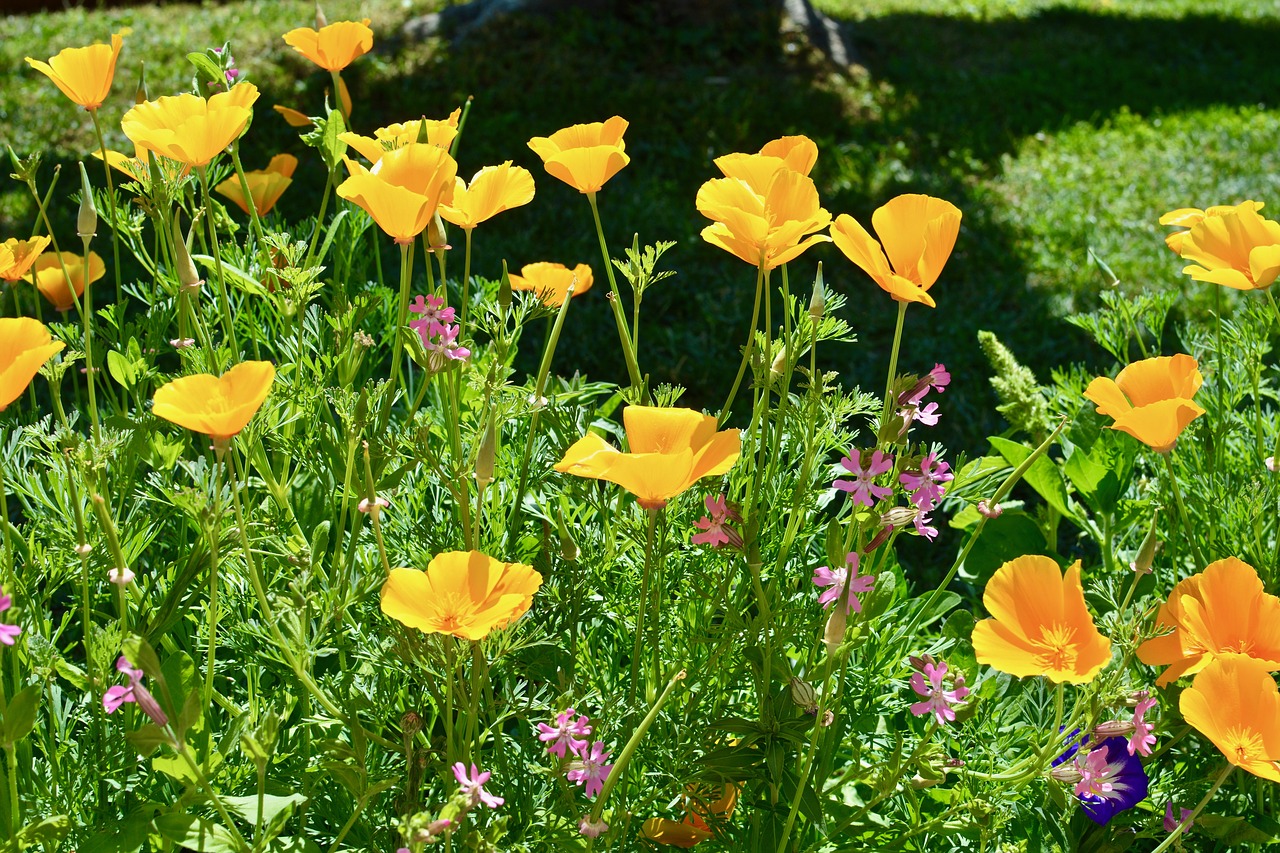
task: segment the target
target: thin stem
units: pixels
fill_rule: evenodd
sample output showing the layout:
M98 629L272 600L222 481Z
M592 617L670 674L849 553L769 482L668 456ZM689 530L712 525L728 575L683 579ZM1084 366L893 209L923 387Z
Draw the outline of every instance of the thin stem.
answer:
M400 344L400 335L407 318L413 262L414 241L400 243L401 264L397 316L397 320L392 334L393 350L393 361L390 382L383 405L378 433L385 431L390 421L390 414L399 380L403 357Z
M1151 852L1153 853L1162 853L1166 850L1187 830L1217 792L1235 768L1234 764L1228 763L1222 772L1217 778L1210 789L1187 818L1180 821L1178 825L1160 845Z
M459 339L462 340L466 338L465 332L468 315L470 295L471 260L473 228L465 228L464 233L464 271L461 304L459 308L460 325Z
M246 174L239 156L239 139L231 145L231 156L234 168L239 180L242 195L246 200L249 211L251 226L259 248L265 250L265 237L254 199L248 183Z
M1169 476L1170 485L1180 517L1188 538L1188 542L1197 567L1202 568L1206 565L1201 555L1195 539L1195 533L1184 503L1171 460L1171 452L1160 453Z
M758 322L765 272L763 263L757 269L757 276L755 297L747 344L743 353L743 357L727 399L721 410L718 420L719 425L723 426L727 420L752 354L754 347L756 327Z
M891 414L893 400L891 395L896 377L897 365L906 310L909 303L905 301L899 301L897 317L884 396L884 406L879 426L882 432Z
M591 208L604 266L610 286L610 305L614 315L632 388L642 395L642 399L647 399L647 393L644 388L643 381L636 359L635 351L622 307L618 288L598 209L595 193L586 193Z
M219 577L219 538L222 514L220 504L221 487L219 472L225 462L226 441L214 440L215 460L213 475L212 512L206 528L210 551L209 600L206 614L207 624L207 650L206 673L203 692L203 706L207 713L212 713L211 702L214 690L217 630L219 618L219 599L218 595ZM211 740L212 722L205 725L206 739L206 763L212 757Z
M639 679L639 665L646 626L652 568L652 558L654 535L659 511L655 509L648 509L649 522L647 527L641 591L639 599L639 610L637 616L637 623L634 637L628 693L628 706L634 706L637 683Z
M89 284L90 272L89 262L90 258L89 246L90 238L86 235L83 239L82 273L84 281L83 307L75 296L75 289L68 275L67 283L81 317L85 349L87 390L94 443L99 444L101 440L100 423L96 402L96 388L92 341L92 295L93 287Z
M4 477L4 458L0 456L0 537L3 541L4 565L4 580L7 585L15 576L15 564L12 544L10 540L9 523L9 514L7 502L7 490Z
M217 233L217 229L213 214L213 205L208 184L206 167L197 167L197 173L201 187L206 219L211 242L211 253L214 259L221 306L224 333L231 344L234 356L238 359L240 351L235 334L231 311L230 299L226 286Z
M108 158L103 136L98 118L96 109L89 110L102 158L108 192L108 207L112 241L116 296L116 303L122 302L123 297L120 264L119 240L117 230L117 218L112 171ZM86 281L88 276L86 265Z

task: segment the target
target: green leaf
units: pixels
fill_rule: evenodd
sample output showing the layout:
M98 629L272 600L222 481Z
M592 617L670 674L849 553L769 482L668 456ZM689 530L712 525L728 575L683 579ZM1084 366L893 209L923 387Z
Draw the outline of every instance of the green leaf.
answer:
M199 783L198 778L187 762L177 755L156 756L152 761L152 768L189 787L196 787ZM211 757L210 764L206 771L210 776L223 761L222 755L215 751Z
M152 723L146 723L137 731L125 733L125 737L136 749L141 757L148 757L162 745L168 743L169 739L162 729Z
M1047 543L1039 525L1024 513L1006 509L999 517L989 520L977 542L973 546L960 571L962 577L980 586L984 584L1002 563L1023 555L1046 553Z
M156 830L166 839L200 853L240 853L247 848L237 843L235 837L226 829L220 825L205 819L181 813L169 813L158 817L152 822Z
M1203 814L1196 818L1195 829L1229 847L1246 844L1267 844L1276 839L1274 822L1270 833L1253 825L1259 822L1259 815L1251 815L1248 820L1241 816L1224 816Z
M188 60L202 73L207 76L209 81L222 83L226 82L222 71L205 52L192 52L187 55Z
M110 374L119 384L128 389L132 388L137 382L137 373L132 362L116 350L112 350L107 353L107 367Z
M1074 518L1075 514L1069 506L1069 499L1062 473L1054 462L1043 454L1036 459L1024 475L1022 480L1029 485L1056 511L1065 518ZM1031 449L1008 439L992 436L988 440L997 451L1016 468L1027 460L1034 453Z
M26 687L11 698L3 712L3 722L0 740L6 745L11 745L27 736L34 727L37 707L42 691L42 685L34 684Z
M126 659L134 666L142 670L147 677L154 679L161 675L161 666L153 648L145 638L137 635L132 635L122 643L122 651Z
M297 793L284 796L266 794L263 798L262 811L262 823L271 825L282 814L285 820L296 806L306 802L307 796ZM258 817L258 799L257 794L237 797L224 797L223 799L233 813L241 817L248 823L257 825Z
M9 851L21 851L36 845L54 847L68 834L71 827L70 817L63 815L55 815L23 827L0 848L5 853Z
M150 830L150 822L155 811L154 807L143 811L135 811L126 815L108 829L96 833L78 848L79 853L136 853L146 840Z

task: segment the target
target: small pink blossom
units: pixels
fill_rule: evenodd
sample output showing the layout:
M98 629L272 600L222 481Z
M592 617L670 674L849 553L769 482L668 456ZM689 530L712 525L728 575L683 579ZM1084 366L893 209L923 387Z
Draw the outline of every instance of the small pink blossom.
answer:
M1140 701L1135 708L1133 719L1134 732L1128 742L1128 751L1130 755L1137 754L1143 756L1149 756L1156 741L1154 730L1154 724L1144 719L1145 714L1157 705L1157 698L1149 697Z
M11 646L15 644L17 637L22 633L22 628L15 624L4 624L0 623L0 643ZM9 610L12 605L12 597L0 591L0 613Z
M568 780L583 786L585 794L590 798L595 797L601 790L614 765L605 763L609 756L602 741L596 741L588 751L585 747L574 752L580 757L570 763L569 769L566 775Z
M135 703L158 726L164 727L168 723L168 719L156 700L142 683L144 674L141 669L133 668L125 656L119 656L116 665L117 670L129 678L129 685L116 685L107 689L103 696L103 705L108 714L113 713L126 703Z
M708 495L704 501L708 514L697 521L695 526L706 532L695 534L691 537L692 544L705 544L715 549L727 545L737 548L743 548L743 541L740 534L729 525L730 521L741 523L741 516L727 504L725 496L713 497Z
M942 393L950 382L951 376L940 362L926 375L917 381L916 385L899 397L899 403L903 405L912 405L920 403L931 389Z
M849 552L846 557L846 567L834 569L824 566L816 568L811 581L817 586L828 588L818 597L818 602L826 607L837 600L848 582L847 612L860 612L862 607L858 594L865 594L874 588L877 579L872 575L858 576L859 556L856 552ZM854 573L850 580L850 571Z
M912 713L917 716L933 713L939 726L955 720L956 716L953 706L966 704L963 701L970 692L964 683L963 673L956 673L952 690L947 690L944 686L944 680L948 672L948 665L944 662L940 662L936 665L928 661L923 661L923 672L914 673L910 682L912 688L918 695L926 697L926 701L913 704L909 707Z
M931 402L921 408L917 408L911 411L911 420L919 422L926 426L933 426L938 423L940 416L938 412L938 404L935 402Z
M1166 808L1163 823L1163 827L1166 832L1175 832L1181 825L1183 828L1183 835L1189 832L1194 822L1191 817L1193 813L1191 809L1180 808L1180 817L1175 820L1173 813L1173 803L1171 801L1166 804Z
M937 451L931 451L921 459L917 471L904 471L899 478L900 483L910 491L910 501L924 514L933 509L945 494L946 488L944 484L953 480L954 475L950 471L948 463L937 458Z
M931 520L926 512L923 511L918 513L913 520L913 524L917 533L928 541L934 540L938 536L939 530L930 524Z
M422 315L421 319L413 321L409 325L428 323L433 323L439 325L446 325L454 322L456 314L452 307L445 308L443 298L433 295L424 296L419 295L414 302L409 305L409 311Z
M850 473L854 475L854 480L835 480L832 484L834 488L850 493L852 502L870 507L878 500L892 495L892 488L873 484L875 478L891 471L894 463L893 457L877 449L872 452L869 465L864 466L863 462L865 451L852 450L849 455L841 459L840 464Z
M488 782L492 773L488 771L480 772L476 764L471 764L469 777L465 766L462 762L458 762L452 767L455 778L461 787L461 793L468 799L468 808L474 808L479 802L492 809L496 809L504 804L504 799L490 794L484 790L484 784Z
M582 835L591 838L596 838L609 829L608 825L604 820L594 821L593 822L590 815L585 815L580 819L579 826L579 830Z
M591 735L593 730L586 715L576 716L576 710L570 707L556 717L554 726L543 723L537 724L539 741L550 744L546 751L561 758L566 758L566 747L576 754L588 746L586 738Z
M1075 785L1074 792L1078 796L1095 796L1104 798L1114 790L1113 768L1108 762L1106 749L1094 749L1088 755L1083 762L1077 762L1081 775L1080 781Z
M977 502L977 509L978 513L988 519L993 519L999 517L1003 512L1003 508L997 503L992 503L984 499Z

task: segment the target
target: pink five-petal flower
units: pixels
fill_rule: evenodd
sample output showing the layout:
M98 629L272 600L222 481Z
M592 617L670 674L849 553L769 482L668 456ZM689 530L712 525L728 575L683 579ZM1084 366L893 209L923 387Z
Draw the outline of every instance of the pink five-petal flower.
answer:
M15 624L6 624L0 623L0 643L11 646L15 644L16 638L22 633L22 628ZM12 597L0 591L0 613L8 610L12 605Z
M926 513L935 507L947 490L944 484L953 480L948 463L937 458L937 451L931 451L920 460L918 471L905 471L899 475L899 482L911 492L910 497L911 501L922 513Z
M1135 708L1133 719L1134 731L1128 742L1128 751L1130 755L1137 754L1143 756L1149 756L1156 741L1156 737L1153 733L1155 724L1144 719L1145 714L1157 704L1157 699L1153 697L1148 697L1139 702Z
M849 552L846 557L846 567L833 569L825 566L816 568L812 580L816 586L828 588L819 597L818 601L825 607L836 601L848 581L848 596L847 600L848 612L860 612L862 607L858 594L868 593L875 587L876 579L874 575L858 576L859 556L856 552ZM848 578L851 570L855 576Z
M614 765L605 763L609 756L602 741L597 741L591 746L589 751L585 748L577 752L579 758L570 763L570 767L566 775L569 780L583 786L585 794L590 798L597 796Z
M944 366L939 363L927 374L923 377L910 389L899 396L898 402L903 405L914 405L920 403L930 390L935 390L941 394L950 382L951 376Z
M488 771L481 772L475 763L471 764L469 777L465 766L462 762L458 762L452 767L454 775L460 786L462 794L468 799L469 807L474 808L477 804L482 803L493 810L504 804L504 799L490 794L484 790L484 784L488 782L492 773Z
M701 518L696 522L696 526L705 532L694 534L691 538L692 544L705 544L715 549L727 545L737 548L744 546L741 535L729 525L730 521L741 522L741 516L729 506L724 495L713 497L708 495L704 502L708 515Z
M839 462L847 471L854 475L855 480L835 480L832 484L834 488L850 493L852 502L869 507L873 506L875 501L892 495L892 488L873 484L875 477L888 473L893 467L893 457L877 449L872 452L869 465L864 466L863 461L866 452L853 450Z
M539 740L549 744L547 751L562 758L566 758L566 747L576 753L588 746L585 738L592 733L592 728L589 724L589 719L586 715L577 716L576 710L570 707L556 717L554 726L543 723L538 724Z
M962 673L955 674L953 690L945 690L944 679L948 671L948 665L944 662L940 662L935 666L932 662L925 661L922 672L913 673L910 683L912 688L918 695L926 697L926 701L913 704L909 708L916 717L932 712L939 726L954 721L956 716L953 706L962 705L969 692L968 688L964 685L964 677Z
M132 667L124 656L119 656L116 665L117 670L129 678L129 685L116 685L107 689L103 696L103 705L108 714L113 713L126 703L136 703L143 712L158 726L167 726L168 719L155 698L142 683L143 671Z

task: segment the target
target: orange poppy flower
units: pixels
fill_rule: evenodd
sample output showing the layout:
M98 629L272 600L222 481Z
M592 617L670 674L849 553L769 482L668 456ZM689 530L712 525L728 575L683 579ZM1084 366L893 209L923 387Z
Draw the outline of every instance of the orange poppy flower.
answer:
M83 296L86 285L83 256L70 252L62 252L59 264L59 253L47 252L37 258L29 278L58 312L70 311L75 305L77 298ZM102 258L95 252L90 251L88 284L99 281L105 274L105 265ZM62 274L65 265L66 275Z
M154 101L145 101L126 112L120 123L124 132L138 147L193 167L205 166L242 134L252 115L251 107L258 97L258 90L250 83L241 83L206 99L190 94L162 97Z
M441 205L440 214L443 219L468 231L502 211L531 203L535 190L531 174L523 168L512 165L512 161L507 161L500 165L485 167L475 174L469 186L460 178L456 179L452 201L446 205Z
M95 110L100 107L109 94L113 80L116 62L122 46L122 36L113 33L110 45L97 44L86 47L65 49L45 62L26 57L25 61L32 67L49 77L69 99L88 110Z
M816 144L803 135L779 138L768 143L756 154L735 153L719 157L714 162L725 177L743 180L758 194L765 194L773 175L781 168L786 168L804 175L809 175L816 162L818 151Z
M879 244L852 216L841 214L831 229L832 238L838 248L897 301L921 303L936 308L936 303L928 292L939 276L954 248L962 216L961 210L949 202L926 195L906 194L892 199L873 213L872 223L880 240Z
M697 195L697 209L715 222L701 231L702 238L752 265L772 269L797 257L811 246L832 239L826 235L813 233L826 228L831 222L830 213L821 207L813 180L798 172L781 167L772 174L764 193L756 192L746 181L735 178L712 179L703 184Z
M361 206L386 233L402 244L410 242L429 225L440 203L450 201L454 190L457 164L444 149L429 144L411 143L403 147L387 152L369 170L349 158L346 162L351 174L337 189L337 195Z
M742 446L739 430L716 431L717 419L689 409L628 406L623 415L630 452L620 452L594 433L589 433L569 448L555 470L586 478L599 479L615 483L635 495L639 504L646 509L661 509L668 500L684 492L700 479L726 473L737 461Z
M273 110L280 114L290 126L298 128L309 127L315 124L310 117L300 111L281 105L274 105Z
M1115 422L1110 428L1127 433L1161 453L1166 453L1172 448L1182 430L1205 411L1191 399L1204 381L1197 362L1189 355L1180 354L1170 357L1155 357L1132 363L1123 369L1114 381L1104 376L1094 379L1084 393L1085 398L1096 404L1098 413L1112 417Z
M665 845L688 849L715 836L709 831L698 828L687 822L678 822L663 818L649 818L642 824L641 833L644 838Z
M375 130L372 138L347 131L338 137L372 163L376 164L386 151L397 149L413 143L421 142L448 150L456 137L462 109L456 108L447 119L440 120L423 118L390 125Z
M1182 692L1179 703L1180 710L1186 721L1217 746L1230 763L1264 779L1280 783L1280 692L1265 666L1252 658L1238 655L1227 655L1213 661L1197 674L1191 686Z
M361 21L341 21L322 27L318 30L305 27L293 29L282 36L285 42L321 68L330 71L341 71L357 58L372 49L373 32L369 26L371 20L366 18Z
M1263 584L1253 567L1233 556L1212 563L1201 572L1177 583L1157 613L1156 624L1173 632L1146 641L1137 648L1138 659L1151 666L1169 666L1155 682L1160 688L1185 675L1195 674L1205 668L1214 658L1231 653L1243 654L1259 660L1270 670L1280 670L1280 598L1264 593Z
M0 318L0 411L2 411L24 392L42 365L66 346L62 341L51 341L50 333L43 323L31 318Z
M153 406L154 414L180 426L212 437L215 442L225 442L240 432L255 415L270 391L275 375L274 365L264 361L248 361L233 366L219 377L209 374L195 374L170 381L155 392Z
M0 279L13 282L25 277L40 255L51 241L49 237L42 236L24 240L11 238L0 244Z
M1256 212L1264 206L1263 202L1246 201L1238 205L1224 205L1212 206L1206 209L1184 208L1173 210L1160 217L1159 224L1177 226L1180 230L1167 234L1165 241L1168 247L1181 256L1182 252L1182 244L1189 230L1205 218L1219 216L1233 211L1240 207L1248 207Z
M724 819L733 813L738 794L738 786L733 783L725 783L716 794L717 800L704 803L693 798L700 793L699 786L689 786L686 801L687 814L683 821L677 822L662 818L653 818L646 820L642 827L641 833L645 838L663 844L687 849L715 836L712 828L704 818L709 817Z
M560 306L563 302L569 286L574 283L574 297L579 296L591 288L593 281L592 269L587 264L579 264L571 270L561 263L539 262L523 266L520 275L508 274L512 290L533 291L549 306Z
M1280 275L1280 223L1265 219L1258 213L1259 203L1246 202L1213 216L1205 216L1184 234L1179 245L1180 255L1191 263L1182 270L1194 280L1209 282L1239 290L1267 289Z
M288 153L275 155L264 170L246 171L245 176L250 191L252 203L259 216L264 216L271 210L292 181L292 176L299 162L296 157ZM249 213L248 203L244 197L239 178L234 175L215 187L219 193L235 202L245 213Z
M1111 659L1111 641L1098 631L1086 607L1080 578L1081 566L1078 560L1063 575L1054 559L1039 555L1027 555L1004 563L987 583L982 600L993 617L978 621L971 634L976 660L1015 677L1045 676L1054 682L1089 683Z
M606 121L574 125L560 130L548 137L534 137L527 144L542 159L547 172L583 193L593 194L600 191L605 183L629 163L623 138L629 123L618 115Z
M541 574L528 565L502 562L477 551L441 553L433 557L425 571L406 568L393 568L381 591L381 608L383 613L407 626L428 633L442 633L469 640L481 640L493 630L503 628L526 612L542 582Z

